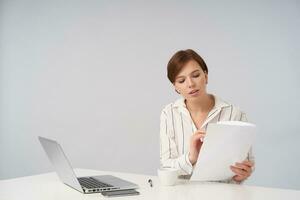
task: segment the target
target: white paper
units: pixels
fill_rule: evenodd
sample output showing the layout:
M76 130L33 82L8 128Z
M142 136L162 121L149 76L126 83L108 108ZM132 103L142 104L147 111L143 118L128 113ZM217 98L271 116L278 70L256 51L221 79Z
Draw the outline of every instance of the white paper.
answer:
M250 149L253 144L255 138L256 126L253 124L244 122L236 121L223 121L223 122L208 124L206 135L203 142L198 159L192 175L191 180L204 181L214 181L225 180L233 177L235 174L231 171L230 166L235 164L235 162L241 162L245 160Z

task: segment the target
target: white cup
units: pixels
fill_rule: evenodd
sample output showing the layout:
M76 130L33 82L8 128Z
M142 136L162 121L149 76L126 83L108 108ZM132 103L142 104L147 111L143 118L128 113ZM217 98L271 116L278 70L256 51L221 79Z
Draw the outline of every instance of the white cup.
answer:
M158 174L158 175L161 185L167 186L171 186L176 184L178 177L178 169L172 168L160 168L157 170Z

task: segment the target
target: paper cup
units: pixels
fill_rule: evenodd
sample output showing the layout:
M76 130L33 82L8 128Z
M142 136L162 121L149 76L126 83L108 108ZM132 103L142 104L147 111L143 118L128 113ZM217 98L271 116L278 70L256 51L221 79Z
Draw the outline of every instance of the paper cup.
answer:
M160 184L166 186L171 186L176 184L178 177L178 169L172 168L160 168L156 171L158 172L158 176L160 181Z

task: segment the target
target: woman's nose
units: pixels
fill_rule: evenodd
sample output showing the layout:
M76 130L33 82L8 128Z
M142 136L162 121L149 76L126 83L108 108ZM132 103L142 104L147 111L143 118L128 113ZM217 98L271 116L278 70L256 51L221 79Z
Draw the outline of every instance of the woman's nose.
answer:
M194 86L194 82L191 78L187 78L187 83L189 88L190 87Z

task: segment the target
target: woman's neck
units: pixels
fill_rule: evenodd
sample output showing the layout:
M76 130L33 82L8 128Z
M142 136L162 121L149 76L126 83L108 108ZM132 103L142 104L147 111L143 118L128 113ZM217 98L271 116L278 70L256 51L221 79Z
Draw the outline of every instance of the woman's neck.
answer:
M192 100L185 100L186 105L188 110L193 113L198 113L207 112L211 110L214 106L215 102L213 95L207 94L205 96L191 101Z

